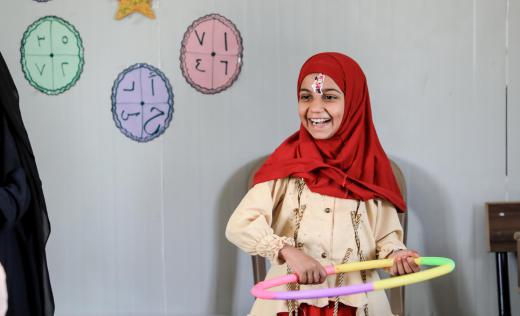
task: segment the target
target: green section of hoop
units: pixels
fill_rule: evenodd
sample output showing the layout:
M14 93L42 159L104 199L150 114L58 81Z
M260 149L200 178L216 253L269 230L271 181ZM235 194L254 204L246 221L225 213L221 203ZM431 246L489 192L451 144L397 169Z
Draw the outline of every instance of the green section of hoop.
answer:
M452 266L453 269L455 266L455 262L451 259L443 257L420 257L418 260L418 264L420 265L435 266L447 265Z

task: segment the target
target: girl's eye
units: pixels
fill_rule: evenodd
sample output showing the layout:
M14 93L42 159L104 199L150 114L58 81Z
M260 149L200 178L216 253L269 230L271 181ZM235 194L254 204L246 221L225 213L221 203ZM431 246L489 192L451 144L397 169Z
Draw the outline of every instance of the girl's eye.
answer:
M311 100L310 99L310 95L300 95L300 100L305 101Z
M330 101L338 99L338 97L334 95L325 95L322 97L326 100Z

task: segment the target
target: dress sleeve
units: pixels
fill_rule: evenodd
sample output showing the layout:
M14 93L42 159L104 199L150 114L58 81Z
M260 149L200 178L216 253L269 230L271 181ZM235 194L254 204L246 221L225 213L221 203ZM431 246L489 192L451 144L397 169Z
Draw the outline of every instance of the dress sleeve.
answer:
M375 217L376 219L373 223L374 236L376 241L376 253L379 259L387 258L391 253L398 250L407 249L403 242L403 230L398 217L395 207L390 203L384 200L377 200L375 209L376 211Z
M259 255L268 258L274 263L280 264L284 263L278 257L278 252L285 245L290 245L294 246L294 239L290 237L280 236L276 235L271 227L273 219L273 213L275 209L284 197L287 184L287 179L280 179L257 184L249 190L229 219L226 229L226 238L235 245L251 255Z
M0 164L0 226L8 226L15 225L22 217L29 207L31 195L25 173L21 164L16 145L5 118L1 119L2 136L0 140L1 153Z

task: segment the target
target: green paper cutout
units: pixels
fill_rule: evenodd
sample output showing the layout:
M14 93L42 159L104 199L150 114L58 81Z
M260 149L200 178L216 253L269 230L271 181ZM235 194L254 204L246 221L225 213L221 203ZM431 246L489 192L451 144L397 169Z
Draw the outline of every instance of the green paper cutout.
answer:
M36 21L28 27L23 36L20 49L22 69L26 78L30 84L38 90L49 95L56 95L64 92L72 87L78 80L83 70L84 62L84 51L81 38L78 32L73 25L63 19L56 16L45 16Z

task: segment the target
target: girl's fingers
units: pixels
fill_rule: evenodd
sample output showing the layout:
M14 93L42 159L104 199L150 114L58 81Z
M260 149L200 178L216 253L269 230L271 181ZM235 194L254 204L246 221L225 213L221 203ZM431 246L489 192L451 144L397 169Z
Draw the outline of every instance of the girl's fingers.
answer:
M311 271L307 271L307 284L311 284L314 283L314 279L312 269Z
M415 262L414 257L403 257L399 256L399 257L394 258L394 264L391 271L393 275L402 275L411 273L418 272L420 271L420 267Z
M321 283L320 280L321 280L320 271L321 270L317 269L315 270L314 271L314 283L317 284Z
M322 267L321 266L320 273L320 284L324 282L327 276L327 274L324 268Z
M298 273L299 277L298 283L302 284L306 284L307 282L307 276L306 272L302 272L304 273L299 274Z
M404 270L406 274L412 273L414 272L411 266L410 265L409 258L402 258L401 262L402 262Z
M421 271L420 268L415 262L414 258L419 258L420 256L416 251L412 250L399 250L395 257L393 258L394 262L389 272L393 275L402 275Z
M408 258L408 260L410 264L410 266L414 272L419 272L420 270L420 269L419 265L416 264L414 259L412 258Z
M312 271L308 271L307 274L307 283L305 284L310 284L314 283L313 271L312 273Z
M308 271L308 284L314 284L315 282L314 276L314 272L315 271L312 270Z
M401 257L398 257L397 260L397 270L399 275L401 275L405 274L404 271L405 273Z

